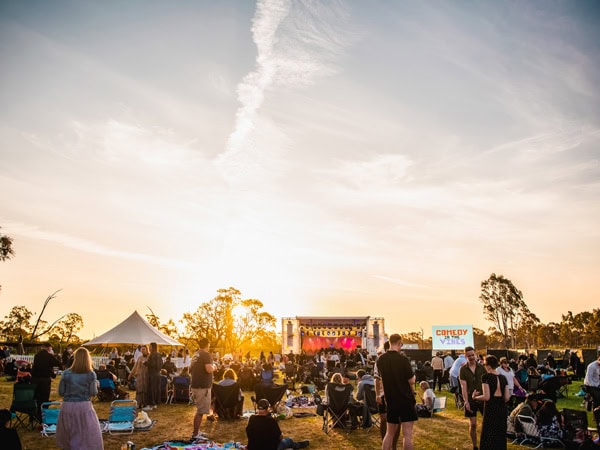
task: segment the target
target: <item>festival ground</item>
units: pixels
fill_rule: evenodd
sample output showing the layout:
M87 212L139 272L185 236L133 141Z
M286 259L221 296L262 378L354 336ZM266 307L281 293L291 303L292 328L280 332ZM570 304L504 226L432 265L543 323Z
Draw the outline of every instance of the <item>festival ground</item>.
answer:
M380 449L381 441L378 429L367 430L363 429L352 430L349 434L336 428L327 435L322 431L322 416L280 420L280 425L284 435L298 440L305 439L310 440L310 448L325 450L364 449ZM163 405L148 414L158 422L150 431L143 432L137 431L132 434L113 435L103 434L105 450L120 450L122 444L131 441L135 443L137 449L153 446L172 439L190 439L194 407L182 404ZM463 416L463 412L455 408L452 395L445 391L441 394L448 396L446 411L436 414L432 419L420 419L415 426L414 440L416 449L430 450L451 449L471 449L467 435L467 421ZM231 422L221 421L204 421L200 429L216 442L246 442L245 433L246 419ZM25 450L44 450L57 448L53 437L41 437L39 431L26 431L18 429ZM5 381L4 376L0 381L0 408L8 408L11 402L13 382ZM581 409L581 397L573 396L579 386L574 382L572 392L569 396L558 400L558 409L569 408ZM109 411L109 402L95 402L94 406L100 419L107 418ZM51 400L61 400L56 391L58 384L57 378L53 383ZM253 405L249 397L254 394L247 391L245 408L251 410ZM509 450L515 450L522 447L511 445L509 440Z

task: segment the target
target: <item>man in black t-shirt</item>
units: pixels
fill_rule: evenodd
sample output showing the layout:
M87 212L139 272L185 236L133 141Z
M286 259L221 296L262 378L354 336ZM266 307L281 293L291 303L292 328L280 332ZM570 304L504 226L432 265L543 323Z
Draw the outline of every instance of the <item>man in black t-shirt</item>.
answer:
M211 399L211 391L213 380L213 373L216 369L211 355L208 351L209 347L208 339L202 338L199 343L200 348L192 359L190 368L191 378L191 386L192 394L196 407L196 413L194 417L193 428L193 438L197 437L202 420L204 415L210 413Z
M309 446L309 441L294 442L291 438L284 438L278 423L272 416L269 411L269 402L265 399L260 399L257 403L257 414L250 417L246 430L248 441L247 450L269 450L294 449L304 448Z
M377 361L377 369L382 381L387 411L387 429L382 445L382 450L392 450L394 437L401 423L403 439L403 450L413 450L413 422L418 420L415 407L416 402L414 389L415 377L409 359L399 353L402 344L400 335L395 333L391 335L389 340L390 348L387 352L381 355Z
M39 416L41 419L41 404L49 401L51 389L51 379L56 377L56 370L61 366L61 362L53 353L51 344L47 342L42 345L42 349L35 354L31 373L32 377L32 383L36 385L35 392L35 399L37 402Z

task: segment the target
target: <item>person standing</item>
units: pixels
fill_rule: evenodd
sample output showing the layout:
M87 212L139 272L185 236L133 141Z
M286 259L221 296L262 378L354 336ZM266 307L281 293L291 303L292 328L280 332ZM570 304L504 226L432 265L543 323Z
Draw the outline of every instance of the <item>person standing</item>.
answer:
M456 360L454 361L449 373L449 378L450 386L453 393L459 388L459 377L460 369L463 365L467 363L467 360L464 353L460 353Z
M153 341L150 345L150 353L145 363L147 370L148 384L147 388L148 398L148 404L151 409L156 409L158 404L160 403L160 386L161 382L160 377L160 373L163 363L162 356L158 351L157 344Z
M570 356L569 363L574 373L575 379L580 379L579 376L579 366L581 365L581 361L578 355L576 350L572 350L570 354Z
M441 357L441 352L438 351L431 361L431 365L433 369L433 383L432 388L434 391L437 383L438 386L438 391L441 391L443 371L444 367L444 361Z
M142 345L138 345L135 350L133 356L134 364L138 359L138 358L142 356Z
M478 450L477 443L477 412L483 413L483 402L473 399L473 392L477 391L482 393L482 377L486 372L484 367L478 363L477 356L473 347L469 346L465 348L465 355L467 359L467 363L461 367L459 374L459 378L461 386L461 392L463 397L465 416L469 418L469 433L474 450Z
M600 350L597 353L597 359L588 365L587 368L584 380L584 389L592 398L593 405L593 409L600 407Z
M378 372L381 378L386 402L387 414L387 429L382 445L382 450L392 450L394 438L397 430L401 426L403 438L403 450L413 450L413 423L418 420L415 406L416 402L414 389L415 377L409 359L399 353L402 344L400 335L394 332L389 339L390 347L389 351L381 355L377 361Z
M116 363L118 358L119 358L119 354L117 348L113 348L109 354L109 358L113 360L115 360Z
M499 362L500 364L498 368L496 369L496 373L505 377L508 385L509 393L510 398L507 407L512 410L514 406L514 399L513 394L516 387L522 389L518 379L510 366L506 357L502 357Z
M383 390L383 386L378 371L376 361L373 370L373 374L375 381L376 400L378 404L378 409L380 416L380 432L382 443L387 432L387 418L385 396ZM400 432L400 427L397 427L392 442L392 449L396 450ZM389 340L383 344L383 353L387 352L390 347ZM382 355L378 355L379 358Z
M506 434L507 430L507 422L506 418L508 413L506 403L510 399L510 395L507 381L504 375L495 373L499 365L496 356L491 355L486 357L485 362L485 368L486 372L482 377L482 392L475 390L472 395L473 400L484 402L484 407L482 429L480 441L480 450L505 450L507 446Z
M51 343L47 342L42 345L42 349L35 354L31 374L32 378L31 382L36 385L35 392L35 400L37 401L39 418L41 419L41 404L49 401L51 389L51 380L56 377L55 367L57 370L61 365L61 361L54 356Z
M92 360L87 349L80 347L75 351L72 366L63 372L59 385L58 392L64 399L58 419L56 433L56 443L59 448L67 450L103 450L103 440L99 421L90 399L98 394L97 379L92 366Z
M192 439L198 436L200 426L204 415L210 413L211 399L211 391L213 380L213 373L216 368L213 362L212 356L209 352L209 340L203 337L199 342L199 349L192 359L190 368L191 374L191 389L196 408L196 412L193 421L193 430Z
M147 410L152 408L147 408L147 384L148 386L147 377L147 368L144 363L147 361L148 355L148 349L146 345L139 346L140 350L140 356L136 359L133 367L128 376L128 380L135 379L135 385L137 406L140 408L146 407Z
M444 363L444 368L443 379L447 381L450 385L450 371L454 362L454 359L450 353L449 353L445 355L443 359Z
M63 352L61 356L62 362L62 366L63 370L66 369L72 365L73 359L73 350L71 346L67 346L67 347Z

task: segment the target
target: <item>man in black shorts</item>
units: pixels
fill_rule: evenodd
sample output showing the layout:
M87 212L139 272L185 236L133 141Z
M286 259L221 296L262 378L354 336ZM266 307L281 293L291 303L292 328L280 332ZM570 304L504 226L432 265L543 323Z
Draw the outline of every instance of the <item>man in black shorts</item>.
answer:
M380 433L382 442L387 431L387 419L385 399L382 382L378 372L377 366L375 363L374 368L373 375L375 379L375 384L376 400L378 404L378 411L380 415ZM396 450L400 432L400 428L398 427L394 436L392 447L393 450ZM383 353L387 352L390 348L389 341L386 341L383 346Z
M465 347L465 355L467 359L467 363L462 366L459 373L459 376L464 404L465 417L468 417L470 421L469 428L469 432L474 450L478 450L477 443L477 412L483 413L483 402L473 400L472 396L474 391L482 392L482 383L481 378L486 372L485 368L478 362L476 353L473 347Z
M377 369L382 381L386 404L387 416L387 429L382 445L382 450L393 450L394 436L401 424L404 450L413 450L413 422L418 420L415 407L415 393L414 389L415 377L409 359L399 353L402 344L400 334L392 334L389 339L390 349L379 357L377 361Z

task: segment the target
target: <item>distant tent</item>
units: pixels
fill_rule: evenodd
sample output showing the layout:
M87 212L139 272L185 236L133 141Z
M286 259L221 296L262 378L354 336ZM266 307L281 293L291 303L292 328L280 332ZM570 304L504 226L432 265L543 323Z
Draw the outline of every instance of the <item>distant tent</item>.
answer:
M155 341L158 345L181 346L185 345L159 331L151 325L135 310L128 318L108 331L84 344L86 346L108 344L118 345L131 344L148 344Z

